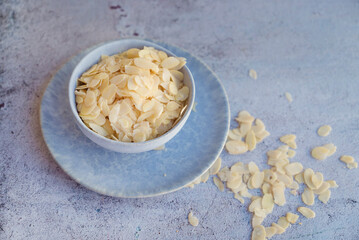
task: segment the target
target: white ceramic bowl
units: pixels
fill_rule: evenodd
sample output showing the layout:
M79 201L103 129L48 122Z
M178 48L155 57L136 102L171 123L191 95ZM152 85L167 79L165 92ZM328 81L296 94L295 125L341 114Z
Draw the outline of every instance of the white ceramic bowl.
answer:
M136 143L121 142L106 138L94 132L87 127L81 119L77 111L74 92L76 87L78 78L93 65L97 63L102 55L113 55L127 50L131 48L143 48L144 46L153 47L156 49L164 51L170 56L175 56L174 54L160 46L149 41L137 39L123 39L106 43L88 53L77 65L74 69L70 78L68 89L68 93L71 110L77 125L84 134L95 143L107 149L118 152L127 153L137 153L152 150L163 145L173 138L182 128L190 115L194 103L195 95L195 86L193 77L190 71L186 66L181 69L181 71L184 75L184 84L190 89L187 108L181 119L179 121L174 127L164 134L154 139L148 141Z

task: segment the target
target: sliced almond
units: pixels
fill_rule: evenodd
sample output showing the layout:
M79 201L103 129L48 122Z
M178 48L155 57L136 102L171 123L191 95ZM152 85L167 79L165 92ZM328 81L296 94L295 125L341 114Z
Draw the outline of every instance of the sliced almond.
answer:
M251 183L253 187L254 188L260 188L262 186L264 178L264 174L265 173L261 172L258 171L254 173L251 179Z
M248 150L251 151L253 151L255 149L256 145L256 137L253 131L254 130L250 130L247 134L245 139L248 146Z
M277 231L276 230L276 234L283 234L285 231L285 229L276 223L272 223L272 227L275 227Z
M279 206L283 206L286 202L285 194L284 193L285 187L283 183L276 183L272 188L273 196L274 198L274 202Z
M273 209L274 205L274 202L273 197L271 193L267 193L263 195L262 200L262 207L265 209Z
M351 169L358 168L358 163L356 162L352 162L354 163L349 163L347 164L347 168Z
M300 207L298 208L298 212L300 212L304 217L309 218L314 218L316 216L315 212L308 208L304 207Z
M317 132L319 136L324 136L322 137L327 136L328 136L332 129L330 125L324 125L320 127Z
M286 217L283 216L279 218L277 224L283 228L283 229L287 229L290 225L290 224Z
M298 174L298 173L302 172L303 168L302 164L298 162L294 162L289 164L284 167L287 174L291 176Z
M330 144L326 144L322 146L326 148L329 150L328 157L334 154L335 153L337 148L333 143L328 143Z
M348 163L352 163L356 160L351 156L347 155L344 155L340 157L340 160L345 163L348 164Z
M199 222L198 218L193 215L192 210L188 215L188 219L189 223L193 226L198 226Z
M266 237L269 238L273 237L277 232L277 228L275 227L267 227L265 228L266 232Z
M303 193L302 194L302 201L307 205L312 206L314 204L314 200L315 196L312 190L308 188L305 188Z
M294 224L295 224L299 217L299 215L291 213L292 212L288 212L286 215L286 218L289 223Z
M330 185L330 188L337 188L338 186L335 180L329 180L325 181Z
M300 184L304 182L303 172L296 174L294 177L296 181Z
M264 219L263 217L259 217L255 215L253 215L252 220L252 226L253 228L260 225L263 221Z
M214 175L213 180L214 184L216 185L218 189L222 192L224 191L224 185L223 183L220 179L215 176Z
M312 176L314 175L314 171L312 169L308 168L306 169L305 170L303 174L303 178L306 185L311 189L316 189L316 187L312 182Z
M219 156L216 161L214 163L209 170L209 174L212 175L214 175L218 173L220 169L222 160L221 159Z
M331 192L328 188L327 190L319 194L318 199L325 204L329 201L331 194Z
M257 225L259 226L254 227L254 230L253 228L251 239L254 240L265 240L266 238L266 233L265 228L261 225Z
M323 174L319 172L316 173L311 176L311 181L314 187L316 187L313 189L318 189L322 184L324 179Z
M259 168L258 167L255 163L251 161L248 165L249 173L253 175L254 173L259 172Z
M312 149L311 153L312 157L318 160L323 160L327 158L329 154L330 151L327 148L323 147L314 147L316 148Z
M226 143L226 148L228 152L228 153L233 154L242 154L248 151L248 146L245 142L238 140L231 140Z
M293 134L287 134L289 135L285 135L281 137L280 136L280 141L286 144L289 144L287 143L292 142L296 140L296 136Z

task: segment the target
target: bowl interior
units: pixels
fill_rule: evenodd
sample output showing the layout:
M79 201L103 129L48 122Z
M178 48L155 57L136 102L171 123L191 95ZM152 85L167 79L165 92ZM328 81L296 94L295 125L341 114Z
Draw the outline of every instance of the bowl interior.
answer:
M189 69L185 66L180 70L184 75L184 84L189 88L190 92L187 102L187 108L185 112L180 120L174 127L164 134L154 139L149 140L144 142L135 143L119 142L102 136L94 132L87 127L80 118L76 107L75 96L74 92L77 85L77 81L80 76L93 65L97 63L102 55L108 55L110 56L118 53L123 52L131 48L139 48L141 49L145 46L149 47L153 47L158 50L164 51L170 56L175 56L172 52L158 45L148 41L137 39L121 39L121 40L110 42L100 46L92 51L83 58L74 69L70 79L69 85L68 89L70 106L77 123L81 125L88 130L90 134L109 142L114 143L129 145L135 145L147 144L151 142L155 141L169 134L172 130L181 125L182 122L186 121L186 120L191 112L194 102L195 91L195 87L193 77Z

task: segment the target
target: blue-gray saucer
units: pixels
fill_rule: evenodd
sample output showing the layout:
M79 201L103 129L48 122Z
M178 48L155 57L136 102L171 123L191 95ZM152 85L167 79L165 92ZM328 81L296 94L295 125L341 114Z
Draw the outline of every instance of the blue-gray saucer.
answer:
M170 141L165 145L165 150L131 154L118 153L107 150L97 145L90 140L80 131L72 117L67 95L67 87L70 76L78 61L93 48L86 50L69 61L54 75L43 96L40 111L40 119L44 138L53 157L63 170L76 181L86 187L101 194L118 197L146 197L159 195L178 190L195 179L207 170L217 158L222 150L225 143L229 125L230 114L228 100L224 89L217 76L201 61L182 49L160 42L149 40L173 52L176 56L187 58L187 64L193 75L196 86L196 112L192 113L182 130Z

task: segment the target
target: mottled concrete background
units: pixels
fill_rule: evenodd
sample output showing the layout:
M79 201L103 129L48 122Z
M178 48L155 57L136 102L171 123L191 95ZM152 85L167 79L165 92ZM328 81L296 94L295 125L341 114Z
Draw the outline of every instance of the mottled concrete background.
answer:
M299 219L304 224L292 226L285 234L272 239L359 239L359 170L347 170L337 158L342 154L351 154L359 160L359 96L359 4L358 0L296 1L263 0L231 1L109 1L68 0L36 1L0 0L0 235L0 239L250 239L250 216L246 210L248 200L243 206L228 193L220 193L211 182L163 196L146 199L119 199L102 196L88 190L71 180L53 160L42 138L39 123L39 106L42 94L52 74L73 55L99 42L131 36L157 39L182 47L203 59L221 78L228 92L233 115L243 108L263 119L272 135L253 152L239 157L222 153L225 165L241 160L248 162L252 160L265 168L265 151L279 146L278 137L287 133L295 133L298 137L298 152L294 159L323 172L326 178L336 180L341 187L332 191L332 198L327 205L317 202L313 208L318 214L314 220ZM319 162L309 157L309 152L312 146L332 142L339 147L337 153L327 160ZM264 223L270 223L289 210L295 210L301 203L294 196L288 196L289 204L276 210ZM333 133L327 138L319 138L314 132L322 124L332 124ZM195 228L188 225L186 215L191 208L199 218L201 223ZM254 68L258 73L257 81L248 79L248 68ZM287 91L293 94L293 104L287 102L283 95Z

